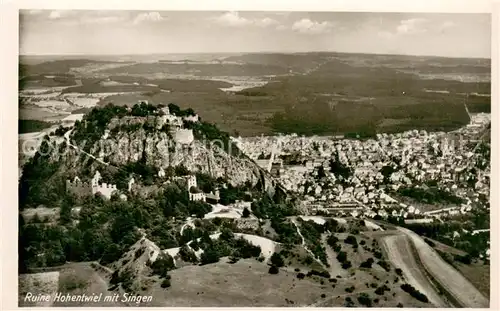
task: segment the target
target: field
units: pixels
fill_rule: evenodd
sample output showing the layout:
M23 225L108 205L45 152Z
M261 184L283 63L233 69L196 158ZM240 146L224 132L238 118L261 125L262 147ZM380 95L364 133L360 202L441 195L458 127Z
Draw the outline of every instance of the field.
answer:
M262 307L306 306L320 299L322 293L327 293L329 289L325 286L321 286L319 283L308 280L300 280L296 278L295 273L282 271L277 275L268 274L269 267L265 264L252 260L241 260L234 264L226 263L224 258L221 262L204 266L187 266L172 272L172 287L166 290L159 287L153 289L152 293L155 298L163 301L162 307L243 307L247 306Z

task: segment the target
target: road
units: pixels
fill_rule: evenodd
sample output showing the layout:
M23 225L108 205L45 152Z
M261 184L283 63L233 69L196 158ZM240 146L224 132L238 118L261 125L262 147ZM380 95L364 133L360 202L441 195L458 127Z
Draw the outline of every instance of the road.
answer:
M421 292L426 295L430 302L436 307L449 307L446 301L444 301L432 283L430 282L418 261L413 255L409 238L402 234L398 234L397 232L393 235L388 235L381 238L382 244L390 262L396 267L402 269L405 280Z
M66 141L66 143L77 151L86 155L90 157L98 162L107 166L111 165L110 164L98 158L93 155L82 150L78 147L77 146L72 144L69 136L73 130L68 130L64 135L64 137Z
M398 230L407 236L415 246L417 254L425 268L435 279L456 301L460 305L456 307L477 308L484 308L489 307L489 300L485 297L458 271L453 267L444 261L439 254L418 235L412 231L405 228L398 227Z

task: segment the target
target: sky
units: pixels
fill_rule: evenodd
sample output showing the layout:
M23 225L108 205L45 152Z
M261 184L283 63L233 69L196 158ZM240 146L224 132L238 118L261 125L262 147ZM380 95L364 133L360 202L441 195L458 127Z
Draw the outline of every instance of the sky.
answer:
M386 13L308 12L246 12L186 11L143 11L21 10L20 15L20 54L29 55L103 54L122 54L190 53L287 52L329 51L360 53L427 55L451 57L473 57L490 58L491 46L491 20L489 14L439 13Z

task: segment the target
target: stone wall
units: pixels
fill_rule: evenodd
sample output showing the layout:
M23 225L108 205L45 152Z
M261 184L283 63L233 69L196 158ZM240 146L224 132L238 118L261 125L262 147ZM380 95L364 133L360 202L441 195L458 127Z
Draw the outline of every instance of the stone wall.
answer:
M78 197L83 197L92 195L92 189L89 183L83 182L77 180L73 182L72 182L68 180L66 182L66 191Z
M117 189L116 185L115 185L103 183L100 185L92 187L92 194L100 193L102 195L108 199L110 199L112 195Z

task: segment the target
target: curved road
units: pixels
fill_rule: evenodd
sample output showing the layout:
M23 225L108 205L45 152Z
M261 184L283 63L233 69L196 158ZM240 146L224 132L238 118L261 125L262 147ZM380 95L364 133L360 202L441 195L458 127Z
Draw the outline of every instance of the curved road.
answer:
M489 300L485 297L458 271L453 267L444 261L438 253L431 247L418 235L412 231L405 228L398 227L398 230L405 234L413 243L424 267L436 280L460 305L456 307L477 308L485 308L489 307Z

